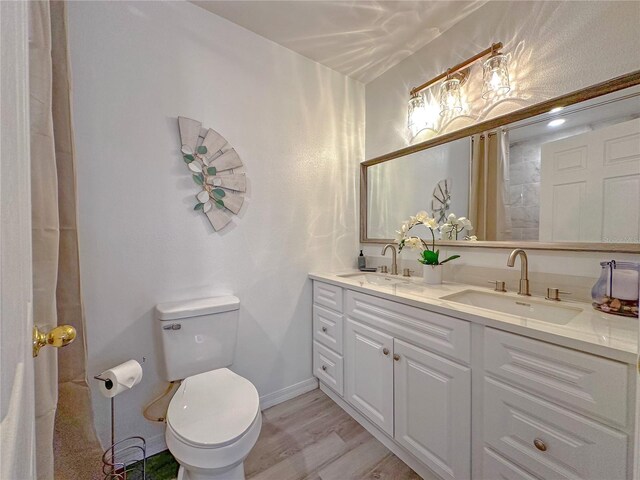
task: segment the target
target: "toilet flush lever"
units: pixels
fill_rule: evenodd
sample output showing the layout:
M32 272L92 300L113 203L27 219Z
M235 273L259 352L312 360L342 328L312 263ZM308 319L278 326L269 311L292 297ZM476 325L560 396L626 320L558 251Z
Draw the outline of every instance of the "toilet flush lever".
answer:
M181 324L176 323L172 323L174 324L171 324L163 326L163 329L166 330L180 330L181 328Z

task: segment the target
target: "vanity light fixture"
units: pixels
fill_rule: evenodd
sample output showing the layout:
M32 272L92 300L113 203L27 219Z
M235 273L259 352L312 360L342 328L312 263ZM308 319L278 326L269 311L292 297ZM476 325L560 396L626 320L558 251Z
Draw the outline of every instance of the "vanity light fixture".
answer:
M508 66L508 60L507 56L500 52L499 48L494 48L497 44L492 45L492 52L488 59L483 62L483 83L482 98L487 99L499 95L503 95L509 92L510 88Z
M506 93L510 90L508 66L508 57L500 52L503 47L503 43L497 42L490 47L449 69L445 72L418 86L411 89L408 114L408 127L413 137L422 129L417 127L424 124L424 119L429 117L428 109L420 92L444 79L440 89L439 99L441 116L458 114L462 111L461 88L469 77L470 67L473 63L485 57L490 55L483 64L483 82L482 97L487 99L497 95ZM424 110L418 107L424 104ZM432 128L435 132L435 120ZM421 103L417 98L422 98Z
M435 121L429 113L425 101L424 96L417 92L410 97L408 108L408 127L411 133L412 137L415 137L421 130L428 129L435 131Z
M444 116L448 114L452 114L456 115L462 111L462 107L460 87L461 83L460 79L449 76L442 84L440 88L440 115Z
M555 119L550 121L547 125L550 127L556 127L561 125L565 123L567 119L561 118L558 119Z

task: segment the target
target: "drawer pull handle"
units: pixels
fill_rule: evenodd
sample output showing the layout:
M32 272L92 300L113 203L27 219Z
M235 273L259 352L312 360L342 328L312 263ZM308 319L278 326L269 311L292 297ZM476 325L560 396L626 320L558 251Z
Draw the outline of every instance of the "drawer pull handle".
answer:
M390 355L389 354L389 349L385 348L383 348L383 354L386 356Z
M322 332L326 333L327 331L327 327L325 326L322 327Z
M399 361L400 360L400 356L399 354L395 354L394 353L393 358L395 361Z
M323 371L327 371L327 367L326 365L322 365L322 367L321 367Z
M543 452L547 450L547 446L546 445L543 441L539 439L535 439L533 443L534 443L534 445L538 450L543 451Z

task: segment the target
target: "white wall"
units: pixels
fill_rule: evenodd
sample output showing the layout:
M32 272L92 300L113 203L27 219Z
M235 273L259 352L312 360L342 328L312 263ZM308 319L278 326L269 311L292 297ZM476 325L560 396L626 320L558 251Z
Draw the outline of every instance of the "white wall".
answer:
M366 122L365 157L369 159L407 146L406 109L410 89L498 41L505 43L504 51L511 56L510 69L513 90L504 100L496 104L485 104L479 97L481 68L475 68L465 88L469 89L470 115L450 124L447 131L451 131L601 82L614 77L640 69L640 34L637 27L640 16L640 2L499 2L488 3L411 56L366 85ZM638 261L638 256L606 253L571 253L531 250L529 254L531 271L597 277L599 273L598 261L614 258ZM506 268L507 251L499 249L475 249L465 248L455 252L464 255L455 264L483 267ZM407 252L407 266L419 270L419 265L412 260L416 253ZM365 254L379 256L379 246L365 248ZM374 264L381 259L371 259Z
M239 338L234 370L252 381L262 396L311 378L311 298L308 271L316 269L342 269L354 266L357 253L357 166L363 158L364 86L188 3L137 2L69 2L69 31L73 78L75 136L77 145L81 271L87 330L88 373L92 375L129 358L146 359L142 384L116 398L118 438L139 433L152 442L151 452L161 448L163 427L143 420L141 407L162 390L153 307L161 302L233 292L241 301ZM250 186L244 208L232 226L217 234L202 213L193 212L196 189L179 153L177 115L195 118L219 132L235 147L245 164ZM92 383L96 426L103 445L109 441L109 405Z

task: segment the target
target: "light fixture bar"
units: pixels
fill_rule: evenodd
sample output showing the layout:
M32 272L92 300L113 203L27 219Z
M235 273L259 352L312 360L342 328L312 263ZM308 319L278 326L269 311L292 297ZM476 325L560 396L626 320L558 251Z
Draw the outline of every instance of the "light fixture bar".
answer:
M445 72L414 88L410 91L410 95L413 95L432 85L440 80L461 70L483 57L489 54L497 51L503 48L503 44L500 42L493 44L488 48L460 63Z

